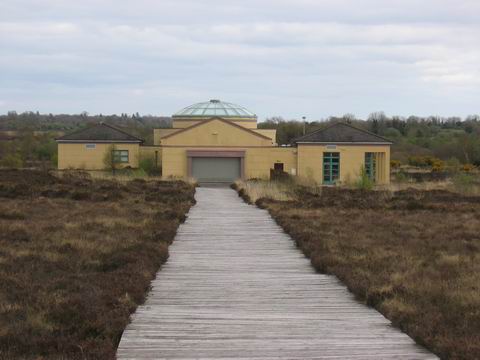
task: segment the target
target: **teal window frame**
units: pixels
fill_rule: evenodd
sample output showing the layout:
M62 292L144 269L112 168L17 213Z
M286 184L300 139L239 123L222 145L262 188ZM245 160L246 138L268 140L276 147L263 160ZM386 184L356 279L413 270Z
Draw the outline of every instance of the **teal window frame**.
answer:
M112 151L113 161L116 163L129 163L129 151L127 150L114 150Z
M375 181L376 181L377 166L376 161L376 153L370 152L366 152L365 155L365 170L366 174L370 180Z
M340 152L323 152L323 172L322 174L323 184L332 185L336 183L340 178Z

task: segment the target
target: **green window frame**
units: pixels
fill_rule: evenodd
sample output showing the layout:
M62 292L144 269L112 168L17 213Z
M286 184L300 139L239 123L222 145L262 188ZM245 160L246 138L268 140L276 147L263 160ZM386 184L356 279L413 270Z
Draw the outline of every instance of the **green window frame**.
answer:
M366 174L370 180L375 181L376 179L377 166L376 161L376 154L372 152L366 152L365 155L365 170Z
M323 184L331 185L336 183L340 177L340 152L323 152Z
M128 163L129 161L129 151L127 150L113 150L112 154L113 156L113 161L116 163Z

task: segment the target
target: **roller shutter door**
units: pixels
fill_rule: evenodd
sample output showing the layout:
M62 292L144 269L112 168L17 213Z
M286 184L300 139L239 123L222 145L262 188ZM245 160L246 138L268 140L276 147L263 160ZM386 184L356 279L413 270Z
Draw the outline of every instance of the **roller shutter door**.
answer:
M230 183L233 182L241 177L241 163L240 158L222 157L192 157L192 176L200 182L226 182Z

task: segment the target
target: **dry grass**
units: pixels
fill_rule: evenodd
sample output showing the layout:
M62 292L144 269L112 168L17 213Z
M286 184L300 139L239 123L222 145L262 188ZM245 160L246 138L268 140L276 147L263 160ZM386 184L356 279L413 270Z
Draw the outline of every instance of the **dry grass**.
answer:
M268 181L245 181L237 180L234 185L237 190L243 195L247 195L250 202L254 203L259 199L263 198L267 198L280 201L287 201L293 199L293 195L290 190L291 190L291 183Z
M186 183L136 180L125 182L106 180L93 180L84 173L66 173L60 178L36 171L1 171L0 176L0 280L0 358L53 359L113 359L118 342L132 312L143 301L150 282L161 265L168 258L168 248L179 224L192 204L194 188Z
M257 205L267 208L275 219L293 238L318 271L337 275L360 300L377 309L408 334L443 358L462 359L480 359L480 197L460 195L442 190L425 191L412 189L397 192L381 191L366 191L332 188L323 189L321 195L311 193L304 187L289 190L297 195L292 201L259 200Z
M56 171L55 174L56 176L61 177L65 174L77 173L81 173L88 174L92 179L105 180L112 180L118 182L125 183L131 181L135 179L154 180L159 181L184 181L193 186L196 186L197 182L194 178L186 178L188 179L170 177L166 177L154 175L149 175L145 172L140 169L133 169L129 170L121 170L114 174L110 171L105 171L101 170L95 171L90 170L88 171L74 171L70 170L64 171Z
M453 184L451 180L444 181L439 181L431 182L433 181L425 182L393 182L386 186L379 188L386 190L393 191L393 192L402 190L413 189L425 191L436 190L453 190Z
M423 191L440 190L444 190L463 195L471 195L480 196L480 184L476 183L468 183L464 184L451 178L443 181L436 181L414 182L392 182L391 185L378 187L379 190L388 190L393 192L410 189L422 190Z

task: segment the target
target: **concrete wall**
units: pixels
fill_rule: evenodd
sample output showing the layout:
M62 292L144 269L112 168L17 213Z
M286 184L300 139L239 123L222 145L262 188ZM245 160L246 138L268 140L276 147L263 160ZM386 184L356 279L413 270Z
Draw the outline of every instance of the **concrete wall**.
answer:
M254 178L265 179L270 179L270 169L273 169L275 163L284 163L284 171L294 175L297 167L296 154L297 149L289 147L268 147L266 148L251 148L246 150L245 161L245 178L248 179Z
M252 131L246 131L239 127L230 125L227 121L213 120L200 125L183 131L162 139L161 142L162 146L218 146L233 147L238 146L242 147L257 146L273 146L272 139L257 135Z
M166 177L181 178L183 179L187 177L187 159L186 152L187 148L181 147L166 147L162 149L162 176Z
M112 144L106 143L95 143L95 148L93 149L86 148L86 143L58 143L58 169L67 169L71 168L75 169L96 170L101 170L105 168L104 159L105 155L111 148ZM119 164L120 167L126 167L128 166L134 168L138 167L139 153L139 143L115 143L116 150L129 150L129 163Z
M305 178L321 183L323 175L323 152L340 152L340 183L348 183L359 179L361 167L365 165L364 161L366 152L370 152L377 153L377 184L388 184L390 181L390 147L387 145L337 145L335 149L327 148L327 145L303 144L298 144L298 175Z
M160 145L162 137L167 136L180 130L182 129L167 128L163 128L161 129L154 129L153 137L153 141L154 145Z
M276 129L253 129L255 132L259 134L270 138L271 139L273 144L276 144Z
M270 169L273 169L274 163L279 162L284 164L284 171L295 174L297 165L296 160L296 148L266 147L255 147L247 148L235 148L235 150L245 150L245 178L250 179L254 178L269 179L270 175ZM162 175L167 177L182 178L186 178L188 173L187 150L199 150L199 148L193 147L164 147L162 151ZM215 147L207 150L224 151L229 151L233 148L227 148ZM201 148L202 151L208 148Z

